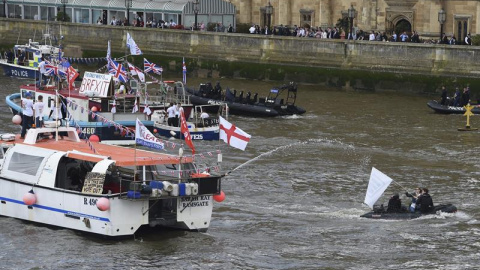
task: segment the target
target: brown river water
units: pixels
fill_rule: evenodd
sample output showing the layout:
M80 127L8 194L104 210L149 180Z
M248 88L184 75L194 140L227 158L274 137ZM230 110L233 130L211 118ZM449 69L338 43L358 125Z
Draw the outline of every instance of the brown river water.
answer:
M310 85L299 85L297 104L308 110L305 115L273 118L254 118L230 116L228 120L251 135L252 139L244 152L233 148L223 147L223 169L227 171L235 169L221 184L227 198L223 203L215 203L211 225L207 233L200 233L168 230L148 233L121 240L110 240L83 234L70 230L38 225L0 216L1 269L415 269L478 269L480 260L480 208L479 204L480 181L480 132L458 132L456 128L465 127L466 119L463 115L436 115L425 105L431 97L409 93L375 92L351 92ZM428 216L413 220L391 221L363 219L358 216L370 210L363 202L372 166L395 179L378 203L386 203L393 192L404 192L402 186L411 191L417 186L428 187L435 203L454 203L459 209L458 213ZM11 124L12 116L4 101L7 94L18 91L18 85L27 81L0 77L0 110L1 132L19 131L19 127ZM221 80L223 86L265 94L276 83L268 82ZM196 142L197 152L209 150L219 142ZM472 127L480 127L480 120L475 115L471 120ZM196 79L191 85L197 85L202 80ZM410 202L402 194L402 202Z

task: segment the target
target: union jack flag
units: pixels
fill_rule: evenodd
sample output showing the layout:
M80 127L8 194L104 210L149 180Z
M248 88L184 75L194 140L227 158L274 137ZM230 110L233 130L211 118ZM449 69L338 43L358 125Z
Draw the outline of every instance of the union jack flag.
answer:
M145 73L149 73L153 72L153 73L161 75L163 71L163 68L161 67L156 66L156 64L152 63L150 63L145 57L144 60L144 69Z
M115 62L117 61L111 60L110 60L108 65L109 73L110 74L112 75L120 81L126 83L128 80L126 71L122 64Z
M54 65L50 62L49 61L45 61L45 71L44 75L48 76L57 75L58 73L58 67Z

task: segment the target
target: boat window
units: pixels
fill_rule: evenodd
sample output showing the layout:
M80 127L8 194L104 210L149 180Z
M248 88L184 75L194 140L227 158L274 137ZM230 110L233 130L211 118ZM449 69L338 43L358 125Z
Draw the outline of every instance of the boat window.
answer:
M8 168L8 170L34 176L37 174L38 169L42 162L44 158L43 156L36 156L14 152L11 157Z
M128 190L130 182L134 180L134 174L133 169L111 165L108 169L106 173L103 189L103 194L112 193L126 192Z
M87 173L91 171L96 163L88 161L75 159L66 157L62 157L59 162L56 176L55 187L69 190L80 191L82 190Z

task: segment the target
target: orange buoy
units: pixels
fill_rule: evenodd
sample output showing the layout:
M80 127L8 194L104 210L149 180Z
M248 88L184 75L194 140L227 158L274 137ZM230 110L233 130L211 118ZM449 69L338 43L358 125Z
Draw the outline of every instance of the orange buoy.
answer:
M100 138L96 135L94 134L90 136L89 139L91 142L100 142Z
M224 201L226 196L224 192L222 191L219 193L221 194L213 195L213 199L217 202L222 202Z
M36 202L36 196L33 191L34 190L30 190L30 191L26 193L23 197L23 201L26 205L30 206L35 204Z
M101 211L106 211L110 209L110 203L108 199L104 197L99 199L98 199L96 203L97 208Z

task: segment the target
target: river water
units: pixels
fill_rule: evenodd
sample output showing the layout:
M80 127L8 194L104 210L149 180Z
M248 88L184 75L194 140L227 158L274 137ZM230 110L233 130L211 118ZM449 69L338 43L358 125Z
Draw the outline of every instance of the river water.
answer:
M466 118L461 115L436 115L425 105L430 97L409 93L394 93L350 92L318 86L300 85L297 103L307 109L306 115L270 119L230 116L229 121L253 136L245 152L223 146L223 170L236 169L221 183L227 198L223 203L215 203L211 225L207 233L175 231L152 232L121 240L108 240L67 230L37 225L4 217L0 218L1 268L8 269L298 269L477 269L480 261L479 182L479 132L458 132L456 128L465 127ZM455 214L445 214L404 221L388 221L363 219L358 216L370 210L363 203L370 173L373 166L395 180L378 203L386 203L394 191L402 193L405 188L411 191L417 186L428 187L435 203L454 203L460 210ZM221 80L223 86L265 94L274 83L266 82ZM11 124L11 115L5 103L0 102L1 133L20 130ZM0 91L2 100L9 93L18 91L19 80L0 77ZM197 152L206 151L218 143L197 143ZM480 119L472 117L471 127L480 127ZM402 195L403 202L410 201Z

